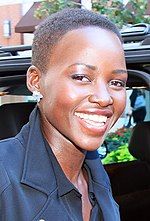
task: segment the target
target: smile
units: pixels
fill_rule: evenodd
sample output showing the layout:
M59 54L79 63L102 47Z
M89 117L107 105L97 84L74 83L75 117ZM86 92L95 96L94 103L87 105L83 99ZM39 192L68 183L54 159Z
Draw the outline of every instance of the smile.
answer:
M100 127L104 125L105 124L107 120L107 116L92 114L87 114L83 113L75 112L75 115L81 119L83 119L87 123L96 127Z

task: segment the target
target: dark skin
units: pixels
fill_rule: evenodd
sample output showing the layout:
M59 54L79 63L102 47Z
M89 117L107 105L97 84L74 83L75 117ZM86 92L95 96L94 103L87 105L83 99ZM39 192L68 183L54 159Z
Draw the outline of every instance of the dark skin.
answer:
M88 177L86 172L83 168L83 163L85 158L86 152L96 150L103 142L106 135L122 113L124 109L126 96L125 89L125 85L127 78L127 74L123 50L121 43L117 36L113 33L109 31L94 27L87 27L71 31L64 35L54 48L49 62L49 66L47 72L43 74L36 67L32 66L29 68L27 76L27 84L30 91L38 90L42 93L43 97L39 104L41 115L41 126L43 133L49 144L67 178L72 182L82 195L82 212L84 221L89 221L92 207L88 194Z

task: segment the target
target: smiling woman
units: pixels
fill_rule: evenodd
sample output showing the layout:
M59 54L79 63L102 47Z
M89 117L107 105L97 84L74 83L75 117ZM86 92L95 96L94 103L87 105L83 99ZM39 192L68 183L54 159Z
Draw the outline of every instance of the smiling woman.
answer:
M61 40L57 44L53 50L50 59L50 64L46 73L42 74L32 66L29 70L28 74L29 78L28 85L31 91L33 91L36 84L44 97L39 104L41 112L42 125L45 136L51 136L51 129L56 134L59 130L59 134L64 136L73 143L73 149L75 145L83 150L94 150L102 143L107 132L112 126L121 114L124 108L125 102L125 85L127 74L120 70L125 70L125 64L122 46L119 39L114 34L107 30L100 29L96 27L84 27L84 28L71 31L65 34ZM108 118L104 125L100 120L104 116ZM94 116L97 117L94 121L89 119ZM82 118L85 113L88 119ZM101 36L103 41L99 40ZM80 114L79 118L76 113ZM60 54L62 55L60 61ZM64 154L65 148L63 151L63 156ZM53 143L55 150L55 144Z
M108 132L118 119L124 109L126 96L125 87L127 79L127 73L121 39L118 31L114 24L100 15L86 10L78 9L68 9L48 17L38 28L35 33L32 50L32 66L28 69L27 76L27 84L28 88L37 98L38 104L31 114L29 122L16 137L0 143L1 156L6 154L3 158L3 174L7 174L7 181L1 198L0 205L3 211L2 219L12 220L37 220L42 219L47 220L68 221L72 220L85 221L119 221L120 219L118 207L112 197L110 183L107 175L101 163L96 150L103 142ZM14 196L18 199L15 205L13 200ZM13 144L13 153L9 150Z

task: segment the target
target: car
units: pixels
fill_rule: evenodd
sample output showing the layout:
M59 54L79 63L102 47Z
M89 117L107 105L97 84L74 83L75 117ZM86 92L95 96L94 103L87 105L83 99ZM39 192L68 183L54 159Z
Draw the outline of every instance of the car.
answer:
M121 31L124 42L124 48L128 74L129 75L126 88L127 90L127 107L125 112L115 127L111 131L104 143L98 150L103 163L110 179L113 195L120 207L121 221L150 221L150 215L149 211L150 203L150 25L146 24L137 24ZM1 47L0 50L0 130L0 139L4 139L16 135L24 124L28 122L29 115L36 104L26 86L26 72L31 63L31 46L20 45L22 46ZM147 111L145 121L135 124L128 113L130 109L130 92L137 89L144 91ZM131 122L128 124L129 119Z

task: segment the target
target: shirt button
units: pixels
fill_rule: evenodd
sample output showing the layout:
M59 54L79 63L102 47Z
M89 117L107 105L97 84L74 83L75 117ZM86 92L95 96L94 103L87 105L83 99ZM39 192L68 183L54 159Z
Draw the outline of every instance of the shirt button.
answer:
M44 219L40 219L39 221L46 221Z

